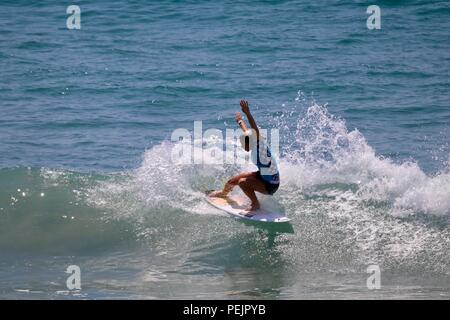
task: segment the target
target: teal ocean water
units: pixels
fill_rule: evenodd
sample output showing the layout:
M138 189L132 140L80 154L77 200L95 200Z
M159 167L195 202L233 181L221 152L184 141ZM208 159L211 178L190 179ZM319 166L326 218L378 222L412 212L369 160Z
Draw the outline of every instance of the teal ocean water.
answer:
M239 299L450 298L450 3L445 1L376 1L381 9L381 30L369 30L366 26L368 1L72 1L81 8L81 30L69 30L66 26L68 4L57 1L5 1L0 6L0 299L103 299L128 298L151 299ZM264 206L281 208L293 220L290 228L245 224L230 218L205 203L202 191L221 186L232 175L249 168L242 165L173 164L170 156L176 144L170 138L176 128L194 129L194 121L203 121L203 129L235 129L234 115L242 98L248 99L260 127L279 130L281 187L274 197L260 197ZM68 291L65 270L72 264L81 268L81 290ZM380 267L381 288L370 291L366 284L370 264Z

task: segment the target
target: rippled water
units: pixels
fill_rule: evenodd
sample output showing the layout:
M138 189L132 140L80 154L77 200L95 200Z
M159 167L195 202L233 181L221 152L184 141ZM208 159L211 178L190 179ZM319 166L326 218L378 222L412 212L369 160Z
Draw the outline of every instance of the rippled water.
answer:
M450 282L450 170L450 80L449 3L437 1L381 2L382 30L367 30L366 2L291 1L219 2L170 1L150 3L142 1L77 1L81 9L81 30L66 29L66 5L51 1L1 1L0 8L0 292L1 298L274 298L449 298ZM261 127L280 129L280 157L282 186L273 198L262 197L263 205L281 207L292 220L291 228L244 224L225 216L204 202L202 191L220 186L233 174L250 168L244 165L173 165L170 157L174 146L169 137L175 128L193 129L193 121L203 121L203 128L234 129L233 115L242 97L247 98ZM81 268L82 291L71 292L66 289L66 268L73 263ZM367 290L367 266L376 264L381 268L381 289Z

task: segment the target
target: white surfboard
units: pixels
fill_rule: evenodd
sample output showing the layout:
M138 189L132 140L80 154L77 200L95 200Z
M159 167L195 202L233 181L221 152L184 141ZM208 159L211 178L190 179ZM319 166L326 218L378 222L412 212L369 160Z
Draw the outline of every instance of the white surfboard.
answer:
M267 222L282 223L291 221L284 214L279 212L266 210L263 208L253 211L252 212L253 216L249 217L245 216L246 211L244 209L249 206L250 202L246 197L237 195L231 195L225 198L207 196L206 198L209 203L215 207L226 212L234 217L251 221L262 222Z

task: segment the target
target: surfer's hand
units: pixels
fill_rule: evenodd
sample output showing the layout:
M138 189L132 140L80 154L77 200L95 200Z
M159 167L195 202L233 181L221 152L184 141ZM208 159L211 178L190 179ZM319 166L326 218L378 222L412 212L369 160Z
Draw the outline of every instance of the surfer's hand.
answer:
M246 113L244 114L249 114L250 112L249 106L247 101L245 100L241 100L240 103L241 108L242 112Z
M242 116L240 112L236 112L235 117L236 122L238 122L242 120Z

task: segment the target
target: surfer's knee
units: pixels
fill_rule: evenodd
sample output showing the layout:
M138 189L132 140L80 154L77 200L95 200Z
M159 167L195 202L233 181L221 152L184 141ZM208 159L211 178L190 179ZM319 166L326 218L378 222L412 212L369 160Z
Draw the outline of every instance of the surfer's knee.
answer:
M236 176L231 178L226 182L229 184L235 186L239 184L239 181L243 178L238 177L240 176Z
M241 178L239 179L237 185L238 183L239 187L246 187L248 185L247 180L246 178Z
M235 178L230 178L227 182L227 184L232 185L234 186L238 184Z

